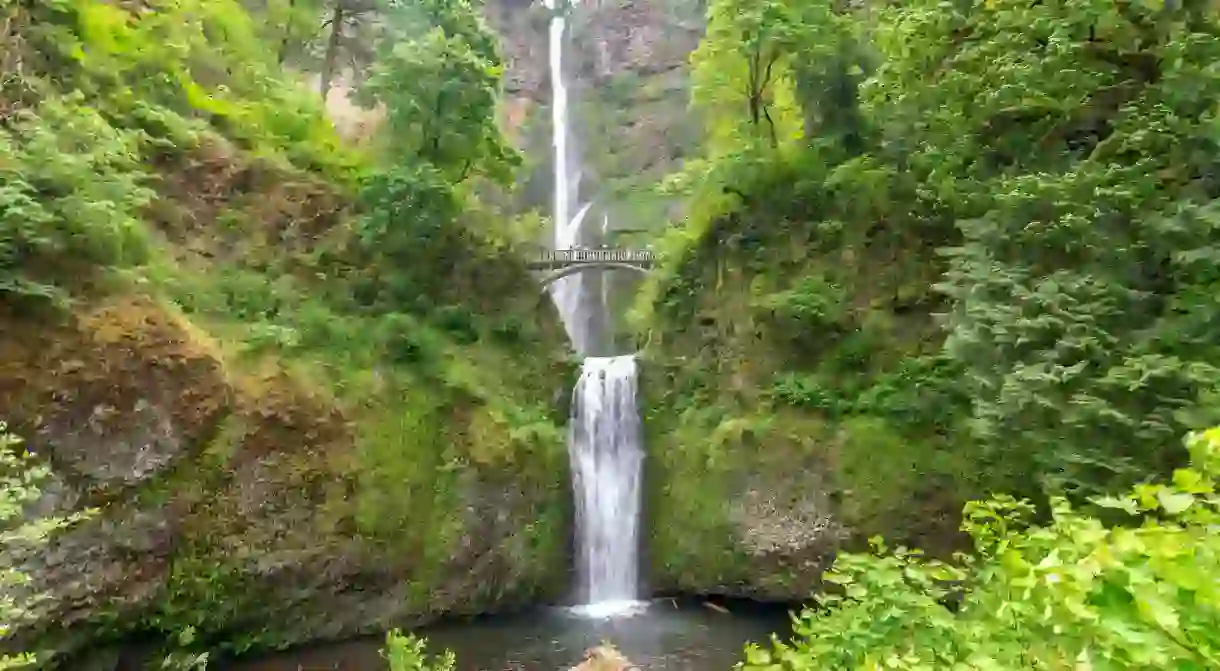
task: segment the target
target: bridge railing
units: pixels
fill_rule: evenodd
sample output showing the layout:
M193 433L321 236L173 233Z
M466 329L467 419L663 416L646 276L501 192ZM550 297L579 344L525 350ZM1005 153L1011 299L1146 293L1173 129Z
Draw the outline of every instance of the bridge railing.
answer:
M654 254L651 250L631 249L541 249L536 257L536 262L542 264L593 263L621 263L652 264L656 259Z

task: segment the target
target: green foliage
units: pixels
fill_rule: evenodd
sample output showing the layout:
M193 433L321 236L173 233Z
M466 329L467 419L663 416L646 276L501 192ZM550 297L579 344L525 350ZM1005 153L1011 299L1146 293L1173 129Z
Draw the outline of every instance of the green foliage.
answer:
M426 652L427 640L408 633L404 634L396 629L386 633L386 645L382 653L388 664L390 671L454 671L456 663L456 659L452 651L446 650L438 657L430 660Z
M128 8L85 0L26 3L8 10L2 47L10 56L0 77L0 106L4 119L0 148L0 292L43 296L64 294L85 279L111 268L142 264L149 259L151 230L146 217L156 180L150 167L189 154L214 133L271 160L317 170L336 180L349 181L356 166L354 156L340 148L334 131L316 103L283 74L247 11L236 0L177 0L133 12Z
M815 409L835 418L853 415L866 415L885 418L893 422L913 428L925 428L948 432L954 427L955 420L968 410L971 399L960 385L961 368L953 360L943 356L920 356L901 359L892 369L871 377L859 375L846 378L823 375L780 374L774 382L771 391L775 399L789 405Z
M217 556L208 554L200 547L184 548L173 560L162 596L155 611L145 618L144 625L165 635L178 639L189 634L190 641L181 642L179 652L187 652L196 635L213 635L219 630L231 626L256 599L249 582L229 567L222 565ZM199 608L202 603L211 604L206 608Z
M839 29L828 3L793 0L723 0L709 4L707 36L693 56L696 102L707 108L720 107L709 119L710 148L714 156L719 151L751 145L765 137L773 148L787 145L793 136L800 137L801 114L795 97L795 73L801 61L817 62L830 55L840 42L834 35Z
M146 176L139 163L135 134L115 129L97 112L84 106L81 93L45 98L36 110L19 110L0 136L0 293L47 295L55 292L55 261L67 259L81 268L138 263L146 258L146 233L139 220L139 212L149 201L151 192L142 185Z
M655 358L682 362L684 384L658 395L659 450L707 449L716 429L683 411L698 402L735 417L743 406L775 418L790 411L829 422L839 437L821 450L867 454L876 464L837 459L837 480L848 484L839 507L850 523L879 518L875 493L895 482L941 481L946 497L901 484L891 493L932 517L982 490L1015 489L1023 495L1062 494L1077 504L1091 496L1171 472L1186 457L1173 437L1214 423L1220 361L1215 242L1217 238L1214 100L1220 88L1215 68L1220 22L1205 3L1111 2L1107 0L872 3L712 0L705 40L693 57L696 103L709 119L707 153L670 180L670 188L686 196L687 218L661 241L666 260L642 295L637 324L662 335ZM901 517L891 517L890 536L910 531ZM881 462L917 476L896 478ZM763 455L788 449L776 443L759 449Z
M365 179L361 198L367 212L358 231L361 245L387 271L380 282L389 306L410 311L424 311L443 290L449 265L477 244L462 220L473 201L464 183L476 176L503 183L519 160L497 126L496 109L502 68L493 37L467 2L429 2L406 6L391 14L395 37L380 55L360 93L361 100L386 109L386 133L394 140L386 148L384 165Z
M32 454L21 450L21 440L9 432L6 423L0 419L0 546L4 562L0 567L0 640L4 639L12 629L28 620L31 614L31 606L46 595L28 593L29 579L17 569L15 562L19 562L32 550L36 551L52 533L89 516L89 511L67 516L43 518L30 521L23 519L25 506L40 497L39 483L50 475L50 468ZM32 654L17 655L0 655L0 670L22 668L37 661Z
M195 640L195 629L188 626L179 633L174 642L178 649L171 652L163 658L159 668L163 671L206 671L209 658L208 652L197 653L188 651Z
M997 450L1016 450L1033 457L1057 488L1085 491L1140 479L1150 466L1162 471L1181 457L1169 439L1182 431L1181 411L1195 407L1217 378L1216 322L1203 314L1216 314L1214 265L1197 263L1217 237L1210 153L1216 142L1204 101L1220 93L1220 79L1209 65L1220 55L1213 34L1220 24L1191 10L1086 0L1035 6L1013 0L961 12L934 1L910 3L883 14L875 39L885 61L866 88L870 107L892 114L893 129L913 148L908 158L958 220L963 241L947 250L951 263L942 286L953 302L947 352L966 365L975 398L974 427Z
M1033 505L1005 496L966 505L964 529L974 538L976 553L953 564L926 559L918 552L900 548L891 552L877 539L873 555L841 554L827 579L842 589L818 598L820 607L801 612L792 643L775 642L770 650L752 646L740 668L750 671L838 668L845 669L1194 669L1215 668L1220 662L1220 541L1213 531L1220 518L1216 477L1220 474L1220 428L1188 438L1193 468L1176 470L1170 484L1137 486L1125 496L1097 499L1098 506L1127 512L1134 521L1113 526L1073 509L1064 498L1053 499L1053 520L1045 526L1031 526Z
M57 26L41 43L59 58L49 64L47 74L61 78L63 84L95 96L118 124L139 126L150 117L178 117L190 122L201 121L257 152L282 153L291 161L339 176L353 166L315 100L287 81L275 58L277 50L268 46L248 11L236 0L175 0L134 16L122 8L91 2L61 3L39 10ZM192 138L185 136L166 137L180 149L189 147ZM199 124L172 123L180 129Z
M822 329L841 322L845 314L846 295L842 288L831 281L812 275L808 275L801 278L794 287L786 291L766 296L760 303L760 307L769 311L774 315L790 323L785 325L793 329Z
M360 93L368 103L385 105L388 129L394 139L388 150L397 162L423 162L433 166L447 183L455 184L463 181L475 171L485 171L502 178L507 177L505 170L516 157L505 143L495 118L500 72L498 54L480 49L467 40L481 41L487 33L485 28L471 36L449 33L438 25L424 34L395 43L376 63Z
M386 278L384 288L393 304L417 312L432 306L425 302L442 279L430 264L454 254L468 238L457 220L463 211L462 200L453 183L446 180L442 172L430 163L421 162L412 166L393 167L369 176L364 185L362 199L369 213L363 220L359 233L362 245L384 259L381 263L394 270Z

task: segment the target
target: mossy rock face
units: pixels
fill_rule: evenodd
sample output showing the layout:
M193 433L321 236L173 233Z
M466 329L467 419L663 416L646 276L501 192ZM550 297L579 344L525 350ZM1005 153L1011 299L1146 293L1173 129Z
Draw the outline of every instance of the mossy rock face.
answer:
M41 321L33 329L10 309L0 315L0 405L32 451L49 457L59 473L87 491L112 491L140 483L166 470L194 446L206 441L230 408L233 399L212 343L146 297L127 297L93 303L73 314Z
M661 591L720 594L787 601L804 600L820 587L820 577L840 549L862 549L874 534L943 556L961 547L958 529L961 506L1005 477L959 437L954 419L970 401L955 391L955 373L939 359L941 337L930 318L937 304L925 294L940 261L931 251L921 262L897 269L886 263L893 250L881 244L835 247L779 213L746 210L714 221L658 274L646 326L656 335L645 356L643 387L647 417L651 581ZM922 287L920 309L910 308L911 287ZM770 229L756 224L769 221L783 222Z
M567 483L561 432L546 417L545 389L558 387L563 365L539 372L536 394L505 389L503 398L477 398L437 380L418 380L410 390L398 382L366 394L363 406L343 402L286 363L270 357L233 364L199 328L151 297L131 295L101 299L68 315L20 314L11 309L0 316L0 401L8 419L36 453L48 455L55 470L38 512L98 506L100 515L54 537L48 552L22 559L35 587L48 593L11 645L66 653L142 631L168 636L193 625L206 643L239 652L415 625L443 614L476 614L558 597L566 587ZM536 406L537 420L512 415Z
M650 558L652 587L659 592L726 595L771 601L789 601L804 598L819 584L819 578L847 533L838 519L821 425L787 417L781 419L763 414L733 418L693 409L667 423L654 415L648 425Z

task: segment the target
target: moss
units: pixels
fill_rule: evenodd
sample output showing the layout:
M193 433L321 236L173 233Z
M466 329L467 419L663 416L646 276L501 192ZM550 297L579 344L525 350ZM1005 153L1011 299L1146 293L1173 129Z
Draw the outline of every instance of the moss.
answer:
M978 476L971 471L978 462L967 447L942 438L912 436L878 417L859 416L845 419L839 427L840 438L835 447L834 466L841 501L839 515L857 534L857 542L869 536L890 534L901 529L905 541L931 540L927 547L940 552L956 548L955 522L950 519L969 497L981 493Z
M203 447L196 458L183 460L163 476L146 482L132 493L131 501L134 506L145 509L162 509L172 506L177 511L185 511L205 501L214 494L227 479L230 472L230 467L248 429L248 418L234 412L222 419L215 435Z
M400 401L388 403L362 423L357 450L355 512L358 533L380 542L387 543L394 553L417 558L429 567L442 561L449 553L449 545L460 532L460 517L455 518L454 481L453 473L458 455L449 452L439 401L404 389L404 396Z
M45 576L55 598L41 629L73 645L141 630L167 636L194 625L206 644L241 649L360 631L445 611L482 611L528 595L552 593L561 581L566 530L564 449L553 393L570 385L568 362L552 360L564 347L561 326L523 263L523 254L493 215L474 207L448 229L444 248L429 248L416 270L431 283L415 305L386 303L384 272L356 242L355 186L366 163L341 147L310 96L278 90L269 100L259 88L153 107L135 105L129 91L92 90L83 107L101 108L107 123L137 125L145 131L132 149L157 194L129 222L150 244L141 264L72 284L71 310L35 312L0 299L0 408L36 450L47 450L69 491L103 507L100 521L61 539L68 560ZM146 52L92 54L119 64ZM191 121L198 101L209 105L208 123ZM148 24L128 21L132 38L147 39ZM279 106L289 115L266 116Z
M162 511L168 519L158 557L145 562L123 608L98 605L71 633L48 631L50 645L106 640L143 630L171 636L186 626L196 626L204 644L239 650L298 642L335 626L352 633L377 621L355 609L336 626L325 605L364 588L383 596L401 591L401 601L380 606L389 618L424 618L442 611L475 612L530 598L556 596L564 586L567 521L565 456L553 392L570 387L571 362L555 356L557 342L543 337L554 324L536 323L511 344L490 337L491 326L479 324L477 340L459 344L424 319L403 316L401 322L340 314L293 280L277 283L272 294L242 293L233 278L259 276L252 270L225 272L196 263L150 267L147 279L185 307L141 294L114 295L70 315L30 316L7 311L2 316L0 370L25 372L5 377L0 390L13 419L27 428L37 423L39 408L80 414L95 398L114 403L117 392L173 398L175 417L186 422L183 457L155 477L104 499L106 519L123 519L123 511ZM513 494L497 512L507 517L491 537L469 526L471 505L487 520L487 508L501 492ZM393 361L394 338L404 332L423 344L420 360ZM541 309L533 283L521 287L522 304ZM231 300L246 299L249 311L235 321ZM341 575L329 575L330 562L349 566ZM53 333L53 349L41 339Z
M777 196L744 206L729 199L709 203L713 215L694 219L664 242L667 257L636 308L637 328L655 333L646 372L653 565L661 580L689 590L723 589L734 580L761 590L803 589L815 567L744 553L741 527L728 503L759 482L772 483L776 494L799 496L821 489L851 545L874 533L941 552L955 549L960 538L956 530L962 501L1006 480L1005 470L957 439L970 402L959 390L960 371L940 355L941 336L931 316L938 306L930 288L943 261L921 242L883 232L870 239L816 224L817 201ZM759 184L742 184L744 193L767 193Z

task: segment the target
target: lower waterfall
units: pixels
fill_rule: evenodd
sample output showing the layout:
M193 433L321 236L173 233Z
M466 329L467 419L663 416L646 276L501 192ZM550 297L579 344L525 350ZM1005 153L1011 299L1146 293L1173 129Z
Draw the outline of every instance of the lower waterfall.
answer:
M593 616L608 616L634 610L638 605L643 450L641 420L637 403L637 367L635 357L628 356L586 358L574 390L570 423L569 450L576 515L576 565L579 593L583 603L576 611Z

